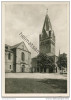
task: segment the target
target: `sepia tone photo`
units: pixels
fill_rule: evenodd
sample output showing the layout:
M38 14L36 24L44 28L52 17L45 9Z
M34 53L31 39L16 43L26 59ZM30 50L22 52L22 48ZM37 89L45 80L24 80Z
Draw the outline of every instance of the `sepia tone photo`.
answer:
M2 96L5 97L65 97L69 96L69 2L2 2Z

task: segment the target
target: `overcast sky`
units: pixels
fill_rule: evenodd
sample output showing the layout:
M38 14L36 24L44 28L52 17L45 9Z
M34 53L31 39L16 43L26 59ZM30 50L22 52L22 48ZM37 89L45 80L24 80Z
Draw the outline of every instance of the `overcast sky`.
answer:
M68 37L67 28L68 27L67 24L67 5L65 4L16 4L18 5L14 4L6 4L5 9L5 36L6 34L5 39L5 43L9 45L14 45L18 43L23 41L19 35L20 31L21 32L28 38L30 42L34 44L37 48L38 50L39 48L39 34L41 34L42 29L46 13L46 9L48 8L48 14L52 25L52 29L54 30L56 41L56 48L55 46L56 51L56 55L60 54L59 53L59 48L61 53L63 53L63 52L67 53L68 38L66 37ZM26 45L29 50L30 52L31 50L31 57L34 57L38 54L31 48L30 47L25 41L24 41Z

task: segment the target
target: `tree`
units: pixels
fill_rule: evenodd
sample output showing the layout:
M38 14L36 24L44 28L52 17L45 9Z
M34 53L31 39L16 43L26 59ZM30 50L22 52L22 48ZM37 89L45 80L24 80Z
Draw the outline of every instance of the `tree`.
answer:
M43 68L45 73L46 71L46 69L49 68L49 71L52 72L53 72L53 68L55 67L54 64L54 57L52 56L47 56L46 54L40 53L37 57L37 65L39 69L40 67L40 72L42 72Z
M41 53L37 56L37 65L39 69L40 67L40 72L42 72L43 68L45 68L46 67L47 57L45 54Z
M55 67L55 61L54 56L48 56L47 59L48 64L47 65L49 69L49 72L53 72L53 70Z
M60 54L58 58L57 64L60 69L64 68L62 67L67 68L67 57L65 53L61 54Z

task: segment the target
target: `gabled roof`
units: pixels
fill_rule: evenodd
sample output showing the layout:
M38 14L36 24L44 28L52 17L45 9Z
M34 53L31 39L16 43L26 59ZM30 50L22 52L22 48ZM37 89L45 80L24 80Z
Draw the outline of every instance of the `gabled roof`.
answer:
M16 48L22 43L22 42L15 45L11 46L11 49Z
M12 46L5 44L5 48L6 46L8 46L10 48L8 49L7 50L9 50L9 51L13 49L18 47L21 43L23 43L26 49L26 51L28 51L30 53L24 42L21 42L17 44ZM6 51L6 49L6 48L5 49Z
M17 48L21 43L23 43L25 46L28 52L29 52L29 51L24 42L22 42L20 43L19 43L13 46L11 46L11 49Z
M5 44L5 48L7 46L8 47L12 47L9 45Z
M6 44L5 45L5 51L10 52L14 52L11 50L11 46ZM6 48L7 47L9 48Z

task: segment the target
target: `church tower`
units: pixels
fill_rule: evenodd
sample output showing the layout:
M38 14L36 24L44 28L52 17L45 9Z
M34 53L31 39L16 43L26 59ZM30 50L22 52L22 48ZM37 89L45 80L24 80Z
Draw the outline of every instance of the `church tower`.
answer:
M52 56L55 55L55 39L54 30L53 32L52 27L49 16L48 17L48 12L45 17L45 18L43 26L42 32L39 37L39 47L40 53L44 53L48 55L48 56Z

